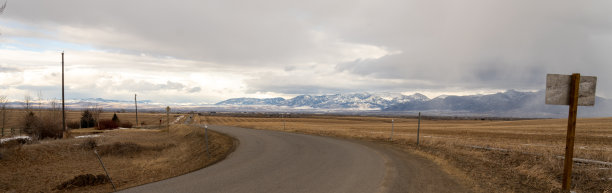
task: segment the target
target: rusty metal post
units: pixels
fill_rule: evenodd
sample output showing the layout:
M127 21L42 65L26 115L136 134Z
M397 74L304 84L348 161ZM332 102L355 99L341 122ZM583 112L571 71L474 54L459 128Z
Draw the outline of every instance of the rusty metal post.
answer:
M101 159L101 158L97 152L98 151L94 149L94 153L95 153L100 163L106 174L106 175L112 186L114 191L117 191L115 186L113 182L112 181L112 180L105 167Z
M562 181L562 192L570 192L571 188L571 177L573 160L573 156L575 133L576 124L578 101L579 95L580 77L580 73L575 73L571 75L570 90L570 94L568 122L568 126L566 140L565 156L564 163L564 167Z
M393 137L392 139L393 135L394 129L394 120L393 118L391 122L392 122L391 134L390 137L390 141L392 141Z
M420 111L418 114L418 120L417 135L417 146L419 146L419 141L420 129L421 113Z

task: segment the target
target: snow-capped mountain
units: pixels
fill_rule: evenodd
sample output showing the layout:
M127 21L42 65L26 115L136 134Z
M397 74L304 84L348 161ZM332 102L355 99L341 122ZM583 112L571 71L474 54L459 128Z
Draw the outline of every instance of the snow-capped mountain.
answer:
M268 99L246 98L239 98L231 99L217 103L216 105L225 106L240 106L265 105L269 109L275 106L287 108L307 107L309 109L330 110L368 110L386 112L390 113L395 112L417 112L419 111L442 115L459 115L463 114L493 116L524 117L562 117L567 116L568 106L550 105L546 105L544 100L545 96L545 91L531 92L523 92L512 90L493 94L461 96L445 95L431 99L421 94L406 95L391 93L367 93L345 94L323 95L300 95L291 99L275 98ZM596 97L596 105L593 107L579 107L580 111L579 116L584 117L597 117L612 116L612 101L600 97Z
M323 95L316 96L312 95L300 95L291 99L275 98L264 99L250 98L237 98L229 99L218 103L215 105L228 105L232 106L249 105L270 105L277 106L300 107L307 107L319 109L349 109L372 110L380 110L389 107L394 104L415 101L424 101L429 100L427 97L421 94L416 94L408 96L399 94L393 94L385 93L381 94L359 93L354 94L345 94Z

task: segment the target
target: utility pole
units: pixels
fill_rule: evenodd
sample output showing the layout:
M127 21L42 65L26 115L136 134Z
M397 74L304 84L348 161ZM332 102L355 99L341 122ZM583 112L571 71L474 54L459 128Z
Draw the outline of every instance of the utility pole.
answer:
M65 101L64 84L64 52L63 50L61 54L62 58L62 115L63 131L66 132L67 130L66 124L65 111Z
M137 128L139 124L138 118L138 114L137 101L137 94L135 94L135 105L136 119L136 124Z

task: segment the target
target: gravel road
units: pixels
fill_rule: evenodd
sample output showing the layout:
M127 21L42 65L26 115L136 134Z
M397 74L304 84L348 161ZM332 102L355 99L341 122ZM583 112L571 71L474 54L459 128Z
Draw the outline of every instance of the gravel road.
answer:
M223 126L211 126L208 128L233 136L239 140L239 144L235 151L224 160L214 165L188 174L165 180L128 189L121 192L213 192L234 193L242 192L255 193L290 192L295 193L328 192L332 193L421 192L466 192L464 188L459 185L429 161L425 159L403 154L391 148L367 142L356 142L332 138L263 130L256 130Z

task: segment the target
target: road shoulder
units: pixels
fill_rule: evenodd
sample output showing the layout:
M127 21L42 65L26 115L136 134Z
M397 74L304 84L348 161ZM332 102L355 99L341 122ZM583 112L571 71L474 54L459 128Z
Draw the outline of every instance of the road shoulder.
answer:
M465 186L466 182L462 181L452 172L423 155L421 155L417 152L405 149L381 142L377 142L358 140L351 140L351 141L362 144L374 149L379 152L384 156L387 168L387 174L383 183L384 189L391 193L410 192L474 192Z

